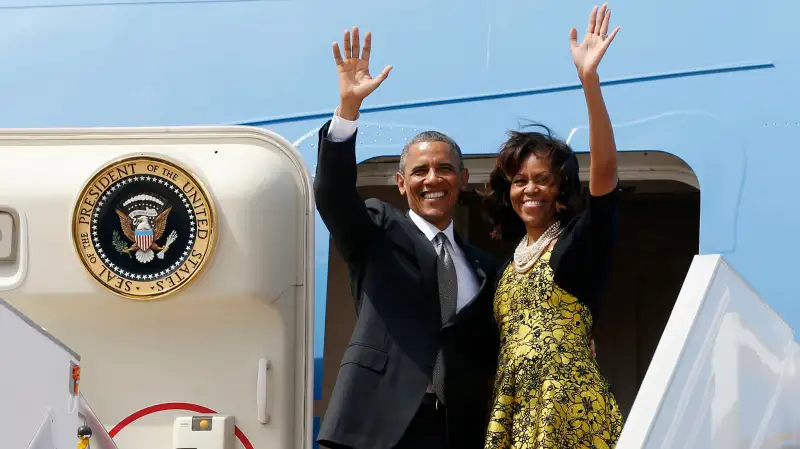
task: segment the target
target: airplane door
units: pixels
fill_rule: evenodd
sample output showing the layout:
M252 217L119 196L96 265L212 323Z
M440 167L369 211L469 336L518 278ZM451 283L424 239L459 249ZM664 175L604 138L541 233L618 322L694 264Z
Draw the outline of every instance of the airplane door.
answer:
M173 449L173 426L177 417L233 416L234 421L225 448L292 449L311 446L313 307L313 199L309 173L293 146L281 136L261 129L244 127L196 127L182 128L0 130L0 214L11 218L11 231L3 233L10 254L0 254L0 296L82 355L81 391L120 449Z

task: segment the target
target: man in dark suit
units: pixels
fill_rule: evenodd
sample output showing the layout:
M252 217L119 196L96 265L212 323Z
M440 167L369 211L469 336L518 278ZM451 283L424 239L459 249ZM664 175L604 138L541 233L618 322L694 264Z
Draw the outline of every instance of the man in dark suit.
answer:
M481 251L463 242L453 230L452 213L469 178L458 145L446 135L431 131L419 134L404 147L396 180L400 193L406 197L410 209L407 215L376 199L362 200L356 189L357 169L355 151L358 112L362 102L389 75L390 66L373 79L368 68L372 37L367 33L361 54L357 27L344 33L344 60L336 42L332 46L339 76L340 104L332 119L319 130L319 152L314 188L318 210L330 233L334 245L348 265L351 289L356 303L357 319L350 343L344 354L337 381L319 433L319 444L334 448L378 449L389 448L483 449L499 340L492 314L492 306L497 263Z

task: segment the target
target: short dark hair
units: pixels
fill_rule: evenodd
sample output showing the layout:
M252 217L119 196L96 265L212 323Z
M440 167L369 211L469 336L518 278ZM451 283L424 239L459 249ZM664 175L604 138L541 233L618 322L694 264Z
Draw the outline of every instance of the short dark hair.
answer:
M445 134L437 131L429 130L415 135L410 141L405 144L402 150L399 163L399 169L402 174L404 171L408 152L411 146L419 143L440 142L448 144L456 155L458 159L458 165L459 171L463 171L464 167L462 151L457 143L451 138Z
M543 125L535 123L527 126L541 128L543 132L531 131L508 131L509 139L501 145L496 161L496 165L482 194L484 216L491 222L493 229L492 236L497 239L520 240L526 233L524 224L512 207L510 199L511 178L516 175L528 156L532 154L550 161L551 172L555 175L558 183L557 210L557 218L564 226L576 216L581 202L581 188L578 162L574 152L567 143L555 137L549 128Z

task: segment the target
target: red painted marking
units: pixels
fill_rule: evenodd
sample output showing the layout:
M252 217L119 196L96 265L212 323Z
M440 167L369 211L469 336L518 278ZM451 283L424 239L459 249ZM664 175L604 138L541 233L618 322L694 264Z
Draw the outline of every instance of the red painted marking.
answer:
M216 414L217 412L212 409L196 404L180 402L172 402L153 405L142 409L135 412L125 418L112 428L109 434L112 438L127 426L139 419L148 415L159 412L173 410L182 410L205 414ZM237 425L235 428L235 434L238 439L246 449L254 449L253 445Z

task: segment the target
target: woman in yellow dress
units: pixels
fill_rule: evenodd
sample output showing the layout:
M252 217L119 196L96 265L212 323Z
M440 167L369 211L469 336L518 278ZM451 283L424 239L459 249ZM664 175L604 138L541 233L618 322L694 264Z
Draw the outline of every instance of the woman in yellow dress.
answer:
M505 238L521 238L512 259L506 265L499 280L494 305L495 318L500 331L501 345L485 449L613 448L621 431L623 419L608 383L592 355L590 343L593 320L607 276L618 231L618 183L615 145L612 128L602 95L597 67L619 28L607 35L611 11L604 5L590 12L587 34L582 43L578 43L576 29L571 30L571 51L584 92L589 116L590 174L588 199L584 211L576 213L581 191L577 159L567 144L552 137L546 127L543 132L513 132L501 149L485 201L496 235Z

